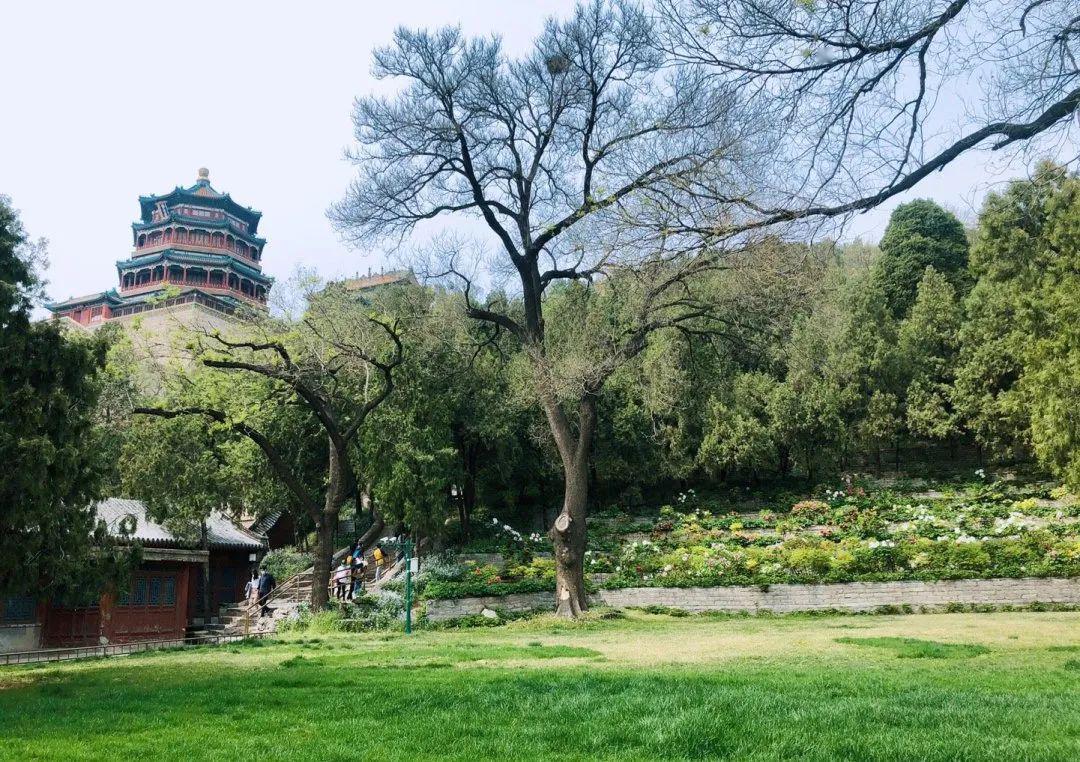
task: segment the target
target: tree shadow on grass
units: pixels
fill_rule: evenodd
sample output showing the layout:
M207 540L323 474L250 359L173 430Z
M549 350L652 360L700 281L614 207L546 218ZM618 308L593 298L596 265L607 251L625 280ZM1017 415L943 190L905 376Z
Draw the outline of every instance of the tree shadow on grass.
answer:
M878 637L864 638L842 637L835 641L842 644L881 648L892 652L899 658L964 659L989 653L990 649L983 645L948 643L911 638L895 637Z

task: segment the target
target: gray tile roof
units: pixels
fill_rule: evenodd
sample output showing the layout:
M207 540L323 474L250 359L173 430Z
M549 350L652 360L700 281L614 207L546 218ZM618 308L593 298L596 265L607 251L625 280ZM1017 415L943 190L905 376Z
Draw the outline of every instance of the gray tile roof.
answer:
M253 534L265 536L267 532L271 530L284 513L284 511L279 509L255 521L248 527L248 531Z
M111 534L120 536L120 523L128 516L133 516L135 520L135 530L132 537L148 545L161 546L190 546L196 544L182 539L165 527L147 517L145 505L141 501L118 498L108 498L95 505L98 518L104 520ZM222 513L214 512L207 520L208 543L210 547L225 548L247 548L256 549L265 547L264 542L252 534L238 527Z

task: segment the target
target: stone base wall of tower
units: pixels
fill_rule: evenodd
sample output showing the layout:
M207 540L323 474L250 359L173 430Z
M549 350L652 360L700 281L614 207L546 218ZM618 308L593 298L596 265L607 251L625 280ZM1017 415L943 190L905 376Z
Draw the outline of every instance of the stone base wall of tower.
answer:
M122 325L131 337L137 352L141 355L163 364L171 360L190 361L190 351L185 346L191 339L192 332L212 332L216 330L226 334L238 332L242 324L239 319L197 303L190 303L113 319L110 323Z
M151 361L152 366L160 369L172 362L178 362L184 367L192 361L191 351L185 347L192 340L192 332L207 332L219 331L224 335L235 335L242 331L243 321L239 318L194 302L151 310L133 315L128 315L86 326L61 318L63 325L74 331L93 332L107 325L120 325L131 338L137 359ZM154 383L149 379L144 379L144 385Z

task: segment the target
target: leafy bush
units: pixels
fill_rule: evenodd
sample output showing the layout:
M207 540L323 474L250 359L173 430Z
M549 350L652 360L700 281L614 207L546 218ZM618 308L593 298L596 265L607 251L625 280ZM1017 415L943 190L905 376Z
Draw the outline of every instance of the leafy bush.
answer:
M260 566L272 573L279 583L292 577L313 565L314 557L312 553L299 551L291 546L270 550L263 559Z
M502 575L503 581L538 580L555 580L555 564L554 559L544 558L536 558L526 565L520 565L509 569Z
M462 579L466 573L466 567L455 560L451 555L432 555L424 559L417 580L431 580L454 581Z
M828 504L819 500L805 500L794 504L791 508L790 514L792 518L803 520L810 524L816 524L825 522L829 516L830 508Z
M390 591L381 591L373 596L363 596L352 602L331 602L325 610L313 611L305 605L300 607L295 616L287 618L278 624L278 632L326 633L331 632L352 632L376 629L396 629L402 626L404 604L402 596Z
M424 589L423 596L428 599L448 599L466 597L505 595L515 593L554 591L556 582L552 579L525 579L512 582L490 581L483 578L467 579L460 582L440 581L430 581Z

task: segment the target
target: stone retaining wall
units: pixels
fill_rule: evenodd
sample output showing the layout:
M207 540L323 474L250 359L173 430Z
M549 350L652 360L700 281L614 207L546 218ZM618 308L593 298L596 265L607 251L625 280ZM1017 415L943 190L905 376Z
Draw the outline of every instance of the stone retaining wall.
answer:
M20 624L16 625L0 625L0 654L34 650L41 647L41 626L37 624Z
M1080 605L1080 579L1021 578L1015 579L963 580L924 582L862 582L812 585L779 584L766 587L742 586L695 588L665 588L649 587L600 590L591 599L593 603L620 608L635 606L665 606L689 611L762 612L784 613L828 609L851 611L872 611L883 606L909 606L917 610L942 610L949 604L975 604L999 606L1025 606L1035 603ZM427 614L430 621L447 620L480 613L485 609L500 609L514 612L553 607L553 593L534 593L427 601Z
M478 614L485 609L497 609L513 612L529 611L544 608L553 608L554 592L522 593L501 596L489 596L452 599L430 600L426 601L428 621L440 621Z

